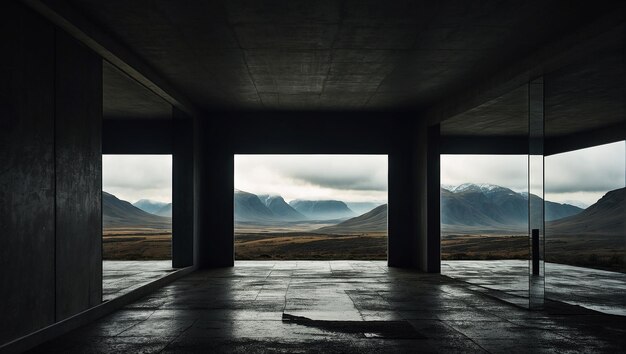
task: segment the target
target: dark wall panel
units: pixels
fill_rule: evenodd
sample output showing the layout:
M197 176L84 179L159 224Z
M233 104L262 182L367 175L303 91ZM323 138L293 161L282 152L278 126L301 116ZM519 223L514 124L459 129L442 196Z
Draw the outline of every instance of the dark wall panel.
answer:
M54 138L54 29L51 25L28 11L18 2L10 1L3 4L0 13L0 41L2 48L0 61L0 211L0 344L48 325L54 322Z
M56 308L57 320L63 319L100 303L102 290L101 231L101 128L102 106L102 62L100 58L62 31L57 31L56 40L56 112L55 135L56 173Z

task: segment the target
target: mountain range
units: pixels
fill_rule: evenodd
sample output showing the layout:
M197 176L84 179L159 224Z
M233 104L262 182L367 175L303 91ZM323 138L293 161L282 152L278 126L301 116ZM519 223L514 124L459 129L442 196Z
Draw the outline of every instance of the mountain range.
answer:
M528 222L528 211L529 195L525 193L517 193L510 189L496 185L467 183L455 187L447 186L441 188L441 221L443 225L454 225L488 227L498 228L525 227ZM544 201L546 222L574 215L579 213L584 209L571 205ZM541 203L542 199L535 195L530 194L530 203ZM540 208L536 208L537 212L541 212Z
M343 201L333 200L294 200L288 203L293 208L310 219L319 220L327 220L347 218L357 216L357 214L348 207Z
M608 192L597 202L581 212L575 215L556 220L547 224L546 229L548 234L571 235L588 235L593 234L614 235L622 238L626 233L626 187Z
M356 216L357 214L349 208L344 202L336 200L295 200L288 203L279 195L259 195L239 190L235 190L234 197L234 218L236 222L270 222L283 221L326 220L344 219Z
M442 188L442 221L445 212L447 222L455 222L452 227L464 232L472 232L476 226L481 226L483 230L511 230L512 226L523 232L527 232L528 198L527 194L517 193L507 188L491 185L473 185L468 184L453 188ZM546 233L552 235L589 235L598 234L622 237L626 231L626 187L608 192L598 201L584 210L574 206L545 201ZM387 226L387 205L385 204L367 213L347 220L335 225L321 228L315 231L332 234L349 234L385 231ZM531 195L531 201L540 202L540 197ZM452 225L442 224L443 229ZM557 219L548 220L548 217Z
M156 201L148 199L142 199L132 204L132 205L144 211L154 215L170 217L172 216L172 203L168 203Z
M139 227L163 229L171 229L172 219L169 217L158 216L147 212L138 208L127 201L122 200L111 194L104 191L102 193L103 219L103 228Z
M363 233L374 232L387 232L387 204L383 204L361 215L342 222L336 225L324 227L316 230L322 233L337 234Z

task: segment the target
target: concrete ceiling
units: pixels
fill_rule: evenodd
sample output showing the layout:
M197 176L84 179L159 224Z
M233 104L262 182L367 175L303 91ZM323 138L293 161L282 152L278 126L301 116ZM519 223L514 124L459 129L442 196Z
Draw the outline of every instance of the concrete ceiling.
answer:
M420 109L442 99L452 92L470 86L472 81L493 72L499 65L523 55L556 38L572 27L588 21L607 8L596 2L543 0L517 1L478 1L456 0L422 1L376 0L286 0L282 1L238 0L219 1L113 0L70 0L70 5L142 58L197 106L206 110L219 109L356 110Z
M610 127L616 127L626 121L624 102L626 98L626 80L624 64L624 26L620 27L597 38L598 48L586 56L572 59L570 63L559 69L544 75L544 97L545 135L549 137L562 136ZM441 123L441 134L448 136L524 136L528 134L528 84L447 120Z
M103 60L103 119L171 119L172 115L172 109L171 105L155 94L107 62Z

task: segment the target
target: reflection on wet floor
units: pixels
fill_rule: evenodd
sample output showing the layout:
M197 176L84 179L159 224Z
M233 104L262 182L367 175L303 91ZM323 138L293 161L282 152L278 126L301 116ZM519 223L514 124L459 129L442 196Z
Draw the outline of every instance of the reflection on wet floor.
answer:
M171 260L145 261L123 261L103 260L103 301L107 301L127 293L139 287L164 276L173 271Z
M474 291L473 285L444 276L388 267L384 261L238 261L234 267L199 271L189 274L96 322L36 348L36 352L82 353L87 352L160 352L164 353L197 352L235 353L268 352L290 353L295 352L387 353L424 352L500 353L557 352L621 352L626 344L624 333L626 321L623 317L607 315L562 303L548 303L545 310L531 312ZM285 314L309 318L311 326L282 320ZM380 330L382 322L398 327L399 337L393 337L394 331ZM409 337L407 322L421 337Z
M560 301L613 315L626 316L626 274L595 269L545 262L545 290L546 298L556 301ZM476 285L490 289L502 291L515 296L508 297L504 300L516 303L528 302L522 298L528 296L528 284L529 262L524 260L506 260L470 261L465 260L461 261L442 261L442 274Z

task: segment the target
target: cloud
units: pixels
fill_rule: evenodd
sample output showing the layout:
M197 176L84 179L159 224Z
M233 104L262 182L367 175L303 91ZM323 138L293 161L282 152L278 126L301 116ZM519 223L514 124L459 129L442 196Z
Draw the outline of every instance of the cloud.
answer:
M545 157L544 161L545 169L545 178L544 182L545 194L547 200L558 202L580 202L585 205L593 204L608 191L624 187L626 183L626 145L623 141L615 143L598 146ZM528 159L527 155L441 155L441 184L456 185L467 182L480 183L489 183L507 187L519 192L526 191L528 187L527 171Z
M286 200L297 199L339 199L349 201L385 201L387 192L387 156L383 155L235 155L235 187L244 190L259 194L281 194Z
M103 155L103 190L113 194L119 198L128 201L132 203L139 199L151 199L164 202L171 202L172 180L172 159L171 155Z
M604 192L625 187L625 159L626 147L624 142L619 142L545 157L545 185L546 193Z
M512 189L519 192L526 191L528 182L527 178L528 164L528 160L527 155L441 155L441 183L448 185L458 185L464 183L488 183L498 185Z

